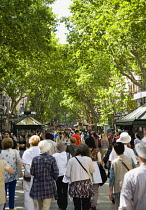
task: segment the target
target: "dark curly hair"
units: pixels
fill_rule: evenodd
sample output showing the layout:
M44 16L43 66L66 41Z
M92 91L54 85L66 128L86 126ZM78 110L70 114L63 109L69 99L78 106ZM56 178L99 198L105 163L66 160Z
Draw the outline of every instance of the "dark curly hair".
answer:
M89 148L86 144L81 144L77 147L76 151L76 155L75 153L76 157L77 155L86 156L90 157L91 154Z

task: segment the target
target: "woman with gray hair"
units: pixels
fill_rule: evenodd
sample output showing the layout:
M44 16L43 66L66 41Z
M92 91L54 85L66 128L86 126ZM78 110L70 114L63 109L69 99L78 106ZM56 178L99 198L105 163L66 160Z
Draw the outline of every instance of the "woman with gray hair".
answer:
M32 160L34 157L39 155L39 149L38 144L40 141L40 137L37 135L32 135L29 140L30 148L25 151L22 157L22 161L25 169L24 174L23 184L24 196L24 204L25 210L36 210L38 209L38 205L37 202L33 201L33 199L29 197L30 187L31 174L27 174L26 176L26 170L29 169L32 163ZM29 172L31 171L27 171Z
M53 157L56 159L57 165L59 169L59 174L58 178L56 182L57 187L57 191L58 197L57 202L59 209L64 210L66 210L68 202L67 201L67 195L68 187L68 183L66 183L62 182L64 176L66 172L67 165L69 154L70 153L66 153L66 147L65 143L61 142L58 142L57 147L57 153L53 154Z
M38 201L39 206L39 210L49 210L50 208L52 198L55 197L57 200L57 193L56 188L55 181L58 177L59 172L58 169L55 158L49 154L49 152L51 148L51 144L46 141L48 140L44 140L39 143L40 155L33 158L31 167L30 172L33 177L33 181L32 186L30 192L30 197L33 199Z

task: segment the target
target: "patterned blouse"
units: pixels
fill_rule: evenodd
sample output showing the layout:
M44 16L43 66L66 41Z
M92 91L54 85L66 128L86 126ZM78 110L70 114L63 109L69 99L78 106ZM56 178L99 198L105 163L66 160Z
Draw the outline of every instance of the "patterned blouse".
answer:
M10 181L18 180L18 173L16 167L16 160L21 162L21 159L17 150L13 149L9 148L11 149L3 150L1 152L0 157L6 161L7 161L8 164L13 168L14 172L14 174L10 174L7 172L5 172L5 183L12 182Z

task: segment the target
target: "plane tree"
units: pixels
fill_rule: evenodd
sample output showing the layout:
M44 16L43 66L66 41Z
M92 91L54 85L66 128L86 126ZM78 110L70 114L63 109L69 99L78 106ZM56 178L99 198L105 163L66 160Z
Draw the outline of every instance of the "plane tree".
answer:
M70 29L70 33L69 38L70 42L76 42L74 38L78 38L78 48L82 47L91 46L99 53L103 52L103 54L109 55L109 63L111 63L121 75L125 76L129 79L142 90L146 90L146 82L145 84L146 76L146 50L145 52L146 44L146 38L145 34L146 28L146 18L145 20L146 12L146 4L144 0L138 1L140 0L126 0L122 1L116 0L103 0L99 1L91 0L72 0L71 11L72 15L69 19L69 21L67 24ZM135 75L140 76L141 80L136 79ZM109 72L110 75L110 69Z
M0 26L1 30L0 35L0 63L1 79L0 84L3 89L8 95L12 100L10 112L14 112L19 101L24 97L28 96L31 92L31 88L37 85L38 73L39 75L43 74L43 69L45 69L45 63L49 61L50 54L54 53L56 46L56 42L54 38L55 25L56 23L55 16L52 12L51 4L55 1L51 0L46 1L42 0L32 0L24 1L2 0L0 3ZM44 55L48 55L47 59Z

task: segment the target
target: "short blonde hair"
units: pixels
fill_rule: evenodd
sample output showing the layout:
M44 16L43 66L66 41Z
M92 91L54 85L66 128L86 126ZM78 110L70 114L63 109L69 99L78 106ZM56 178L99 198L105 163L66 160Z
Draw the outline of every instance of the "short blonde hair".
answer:
M40 137L38 135L35 135L31 136L29 140L29 144L32 146L38 146L38 145L40 141Z

